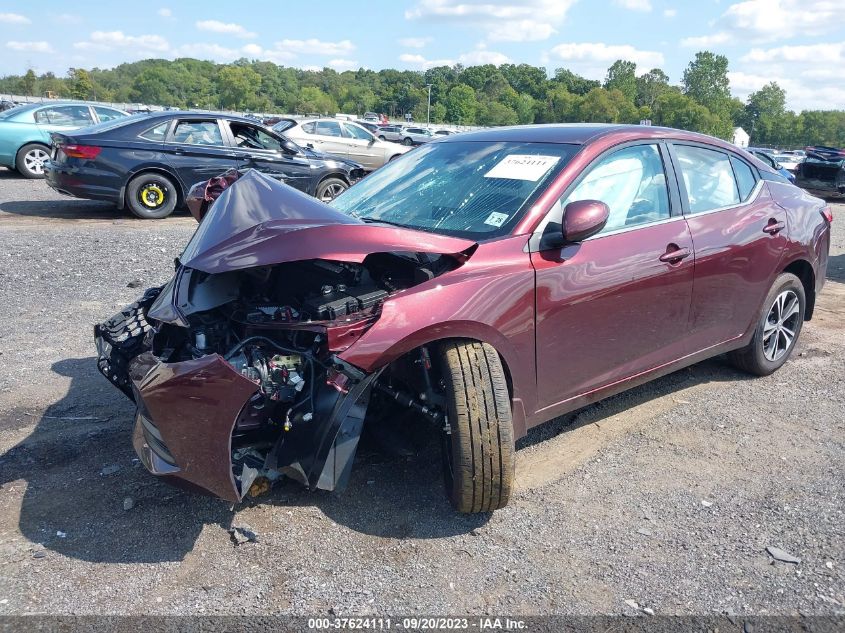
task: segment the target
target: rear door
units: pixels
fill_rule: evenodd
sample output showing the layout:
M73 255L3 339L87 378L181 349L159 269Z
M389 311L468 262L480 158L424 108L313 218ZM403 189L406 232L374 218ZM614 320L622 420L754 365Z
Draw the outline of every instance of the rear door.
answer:
M695 352L741 336L758 316L761 304L780 268L780 260L789 240L786 211L775 203L756 169L740 157L727 150L703 144L674 142L670 147L677 173L682 202L695 250L695 278L689 326L689 353Z
M179 118L170 130L162 147L167 161L177 173L185 191L198 182L207 180L239 165L234 150L224 139L224 132L217 118Z
M536 347L539 408L551 409L566 402L682 357L685 344L693 282L692 240L680 207L677 190L669 185L666 172L671 172L665 145L650 140L611 150L594 161L552 210L545 230L559 234L563 211L568 203L580 200L602 200L611 210L606 227L597 235L577 244L544 248L542 240L530 257L536 272Z
M302 154L295 155L285 150L281 137L257 126L237 121L224 121L224 126L228 127L236 152L239 169L252 168L281 181L306 193L314 195L313 186L314 176L310 161Z
M348 154L348 144L345 139L339 121L316 121L314 124L314 134L308 137L313 146L315 150L346 157Z

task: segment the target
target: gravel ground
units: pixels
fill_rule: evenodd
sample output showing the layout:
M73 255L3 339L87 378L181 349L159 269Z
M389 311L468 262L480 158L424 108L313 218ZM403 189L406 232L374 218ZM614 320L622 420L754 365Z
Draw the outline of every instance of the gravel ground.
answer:
M837 204L830 278L793 359L773 377L752 380L716 358L564 417L531 432L518 451L518 492L510 506L489 516L467 517L452 513L442 494L437 455L428 450L411 459L396 459L363 449L346 494L309 493L292 484L281 485L258 503L232 507L217 500L189 495L158 482L137 464L129 442L131 404L95 372L90 327L168 276L174 259L196 225L186 216L145 223L104 205L58 197L41 182L25 181L0 169L0 518L0 614L259 614L517 613L634 614L632 601L659 614L845 614L845 347L845 206ZM228 530L234 526L251 528L258 541L235 545ZM801 559L800 564L774 563L765 547L778 547Z

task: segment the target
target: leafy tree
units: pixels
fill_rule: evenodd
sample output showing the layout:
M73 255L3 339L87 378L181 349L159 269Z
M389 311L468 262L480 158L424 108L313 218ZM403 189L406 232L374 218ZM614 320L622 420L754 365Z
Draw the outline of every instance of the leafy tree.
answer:
M319 88L311 86L308 86L301 89L296 108L299 113L318 113L323 114L336 112L338 110L336 102Z
M32 69L28 69L21 81L21 87L24 95L32 96L35 95L36 79L36 75Z
M706 51L696 53L694 60L690 62L683 75L684 93L698 103L715 112L724 111L730 98L729 80L727 75L728 69L728 61L725 56Z
M622 60L617 60L609 67L604 84L605 90L619 90L627 100L633 102L637 96L637 89L636 66L634 62Z
M672 87L669 86L669 77L662 69L655 68L636 78L636 105L641 106L653 107L657 98Z
M86 99L92 96L94 87L89 74L87 70L75 68L70 68L68 72L70 93L71 96L76 99Z
M261 82L261 76L249 67L238 65L223 66L218 75L219 102L222 108L234 109L253 108Z
M580 76L564 68L557 68L552 82L560 84L570 93L581 96L585 95L591 90L600 86L600 82L594 80L590 80Z
M463 125L471 125L475 123L475 118L477 107L477 102L475 91L470 86L461 83L450 89L447 97L446 104L447 120L452 123Z
M481 125L491 126L514 125L519 122L518 114L515 110L506 105L493 101L480 105L476 117L476 122Z
M527 64L504 64L499 67L501 73L509 84L517 93L530 95L534 99L541 99L545 96L547 79L545 69Z
M577 109L580 120L586 122L631 123L638 121L638 113L632 102L628 100L619 89L607 90L600 88L594 88L581 101Z

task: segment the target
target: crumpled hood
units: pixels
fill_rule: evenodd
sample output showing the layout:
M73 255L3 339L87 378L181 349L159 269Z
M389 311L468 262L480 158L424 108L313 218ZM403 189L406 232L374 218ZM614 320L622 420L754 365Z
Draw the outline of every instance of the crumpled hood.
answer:
M211 273L310 259L321 259L350 262L362 262L367 255L380 252L420 252L451 255L463 259L475 243L469 240L387 225L365 223L254 170L250 170L222 193L202 221L180 257L183 266Z

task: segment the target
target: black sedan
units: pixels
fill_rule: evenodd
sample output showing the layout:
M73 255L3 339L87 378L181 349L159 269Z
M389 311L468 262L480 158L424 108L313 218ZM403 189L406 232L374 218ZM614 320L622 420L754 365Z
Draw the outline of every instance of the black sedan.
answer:
M197 181L205 181L231 169L256 169L306 193L325 201L330 200L364 176L360 164L341 158L320 154L299 146L284 136L248 119L229 115L188 112L157 112L137 115L64 134L55 132L51 135L53 146L51 158L45 165L46 180L51 187L62 193L82 198L111 201L121 210L126 205L137 217L154 219L166 217L185 202L188 191Z

